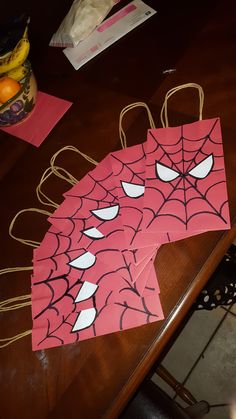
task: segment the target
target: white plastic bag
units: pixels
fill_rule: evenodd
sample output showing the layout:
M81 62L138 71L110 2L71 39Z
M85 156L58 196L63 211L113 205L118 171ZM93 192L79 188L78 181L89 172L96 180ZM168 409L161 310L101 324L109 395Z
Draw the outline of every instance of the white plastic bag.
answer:
M85 39L104 19L107 15L111 9L119 0L74 0L72 5L68 13L62 22L56 33L53 35L49 44L51 46L68 47L72 47L76 46L79 42Z

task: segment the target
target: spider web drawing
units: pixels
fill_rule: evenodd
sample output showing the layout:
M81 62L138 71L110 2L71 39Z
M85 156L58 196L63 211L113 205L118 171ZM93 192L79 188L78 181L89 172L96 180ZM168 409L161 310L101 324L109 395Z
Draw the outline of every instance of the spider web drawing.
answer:
M130 267L123 254L123 264L116 269L108 270L98 261L88 269L77 269L70 265L78 255L77 249L71 249L68 241L54 230L49 233L53 238L50 243L51 254L46 257L44 253L48 253L44 246L35 250L34 255L34 273L32 280L33 349L40 349L76 341L130 327L134 324L138 325L142 322L153 321L163 318L158 294L159 288L153 270L153 261L146 265L138 281L133 283ZM94 320L88 323L83 322L84 327L78 330L72 330L82 312L86 314L94 309ZM77 298L84 286L93 284L95 292L86 296L77 302ZM115 250L109 254L114 258ZM150 303L153 310L148 309Z
M96 319L92 325L77 332L72 332L73 327L79 314L87 309L85 302L81 307L74 303L74 299L69 296L75 292L72 285L65 296L55 302L51 302L51 312L45 311L39 317L36 312L34 317L33 340L33 349L35 350L58 346L95 337L100 335L135 327L155 321L163 319L163 315L158 294L157 294L155 273L153 269L149 276L149 281L146 287L146 291L150 294L143 296L139 296L138 290L125 282L120 288L119 294L115 295L112 290L106 293L99 288L93 300L93 306L96 307ZM66 314L67 310L70 313Z
M104 235L116 235L116 242L118 249L127 251L127 244L125 239L126 229L123 224L120 209L120 203L118 197L109 155L93 170L87 175L71 189L63 195L66 198L59 208L54 212L53 216L49 218L49 222L60 230L63 234L72 234L72 230L78 232L76 226L80 220L86 220L87 228L92 227L99 228ZM107 207L112 206L119 205L119 211L116 218L104 223L98 218L96 219L90 211ZM150 259L150 255L154 253L155 249L148 250L136 249L135 254L129 256L131 262L134 256L137 266L145 258ZM127 252L127 257L129 257Z
M32 314L33 320L32 341L34 350L58 346L164 319L159 296L160 291L153 263L157 252L161 244L193 235L211 229L224 229L230 227L222 144L219 118L173 128L149 130L147 143L131 147L110 154L79 182L63 195L65 200L49 219L51 226L40 245L34 252L32 283Z
M230 228L228 202L220 124L219 118L197 122L179 127L153 130L149 130L146 155L146 186L142 230L149 231L186 232L190 233Z
M162 243L169 241L166 234L160 234L158 238L156 234L142 232L141 227L143 215L143 200L145 189L145 169L146 165L145 142L144 144L136 145L110 154L113 173L120 206L120 212L125 231L127 245L129 249L134 249L142 247L153 247L153 250ZM128 191L132 192L132 188L137 189L138 186L139 188L141 195L135 196L128 195ZM126 193L126 188L130 188Z
M155 321L163 318L159 297L159 289L153 269L153 253L141 252L137 249L131 252L125 248L124 232L119 213L119 205L116 198L114 185L110 172L108 177L106 170L101 171L93 170L85 178L65 194L65 201L49 219L52 224L41 244L34 252L34 272L32 278L33 348L37 349L69 343L102 334L108 333L141 324L151 321ZM151 303L152 311L148 308ZM117 245L120 239L121 245Z
M137 264L135 260L135 256L132 252L125 250L121 250L116 246L117 242L115 238L119 239L115 232L110 233L98 240L84 236L83 231L75 229L73 229L71 233L65 234L59 231L54 226L49 229L39 247L35 253L37 254L34 265L34 271L37 272L38 266L38 263L41 275L44 268L44 263L41 261L48 260L49 255L54 262L53 270L63 266L63 260L65 252L72 251L77 257L90 253L95 259L93 262L94 266L100 264L103 270L112 268L118 272L122 267L128 270L128 275L131 275L132 281L135 282L139 277L145 267L153 255L153 251L148 259L146 257ZM86 231L86 223L82 219L84 227ZM126 276L124 272L121 272L122 276ZM90 270L90 275L94 272ZM125 260L126 266L123 265Z
M145 248L148 247L155 252L157 251L161 244L182 239L190 235L190 234L178 232L165 232L157 232L142 231L143 219L143 211L144 199L146 188L146 143L133 146L126 149L111 153L111 162L114 178L116 185L120 208L120 212L126 238L127 245L129 249ZM132 192L137 194L137 185L143 187L143 193L138 196L131 196Z

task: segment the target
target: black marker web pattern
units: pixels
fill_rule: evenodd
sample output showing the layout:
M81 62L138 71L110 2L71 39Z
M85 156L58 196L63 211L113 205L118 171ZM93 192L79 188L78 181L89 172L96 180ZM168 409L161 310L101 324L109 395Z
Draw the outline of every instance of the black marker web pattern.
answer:
M58 209L50 219L53 224L47 233L39 248L35 250L34 259L34 274L32 279L33 336L34 350L73 342L106 333L141 324L161 318L161 312L156 277L154 272L141 276L139 281L133 282L134 264L134 256L132 252L114 247L115 237L122 229L113 230L114 220L102 221L93 214L91 210L104 209L114 207L117 203L112 184L110 190L106 189L105 183L111 181L109 176L98 179L94 177L92 172L88 178L92 181L87 183L89 190L79 194L80 187L73 187L66 197L63 207ZM72 330L80 314L91 308L95 309L96 315L92 323L77 331ZM99 230L106 225L110 225L110 232L99 240L94 240L83 235L83 230L94 226ZM75 302L77 296L85 283L95 284L98 288L92 297L79 302ZM97 259L87 268L80 268L71 265L76 259L90 252ZM95 191L103 194L104 200L96 199ZM83 249L80 244L83 239L86 245ZM76 199L78 203L78 209L73 203ZM104 262L112 260L111 266ZM112 322L107 321L112 315ZM33 303L38 300L38 305ZM145 285L149 286L145 291ZM119 215L115 218L119 220Z
M221 136L219 124L219 119L195 122L196 132L202 135L193 134L188 125L170 129L170 139L163 130L150 130L148 139L145 200L144 207L144 226L145 230L160 231L168 229L168 231L177 231L223 229L229 227L228 203ZM196 178L189 173L211 155L214 163L212 169L205 178ZM180 174L174 179L167 182L158 177L157 163ZM196 124L200 127L198 130Z

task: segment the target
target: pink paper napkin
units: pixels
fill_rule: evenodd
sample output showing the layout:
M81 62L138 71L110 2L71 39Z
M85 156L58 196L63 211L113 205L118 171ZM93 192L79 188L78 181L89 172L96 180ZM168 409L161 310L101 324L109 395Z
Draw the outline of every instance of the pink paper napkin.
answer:
M72 102L62 99L56 97L39 91L37 97L36 105L31 115L24 121L18 125L13 126L4 128L0 128L4 131L16 137L28 142L33 145L39 147L46 138L56 124L62 117L65 113L71 106Z

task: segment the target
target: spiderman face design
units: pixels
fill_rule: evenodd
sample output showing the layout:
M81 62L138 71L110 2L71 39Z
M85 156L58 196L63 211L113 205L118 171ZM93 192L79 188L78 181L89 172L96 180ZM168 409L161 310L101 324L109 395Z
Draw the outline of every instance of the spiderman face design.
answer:
M174 170L158 162L156 162L156 177L164 182L169 182L174 180L178 178L182 178L187 180L187 176L191 176L197 179L202 179L206 177L210 172L213 166L213 155L210 155L203 160L190 170L186 172L179 172L178 169Z
M143 206L145 190L145 181L146 155L145 151L146 143L144 143L115 152L110 155L113 174L120 206L120 213L123 224L125 228L125 237L128 249L144 248L148 247L154 251L162 243L169 241L167 236L165 233L155 234L148 232L143 233L141 230L143 215Z
M34 254L34 273L32 277L33 349L40 349L69 343L163 319L159 295L159 289L153 264L156 252L161 243L176 240L206 231L230 228L228 203L220 125L219 119L212 119L174 128L156 129L149 130L147 142L109 155L69 191L65 195L65 200L49 219L51 226L41 244Z
M142 227L144 231L162 232L166 231L173 232L196 232L230 228L228 204L220 124L219 119L210 119L179 127L149 130L147 145L146 175L143 223Z
M110 160L106 159L103 163L65 194L65 200L49 219L52 225L46 234L40 246L34 253L34 274L32 278L32 304L33 324L32 337L34 350L70 343L154 321L160 320L163 316L159 298L159 290L152 258L155 252L132 252L126 249L123 226L120 214L120 207L110 166L105 162Z
M143 215L146 186L146 153L147 143L143 143L126 149L111 153L111 162L120 208L120 213L123 224L125 228L124 231L128 249L143 248L147 248L155 250L162 244L168 242L182 239L195 233L179 232L170 232L166 229L157 233L149 230L143 231ZM155 166L160 173L164 167L160 164ZM176 177L180 174L172 172L172 176ZM154 179L156 182L156 173Z

